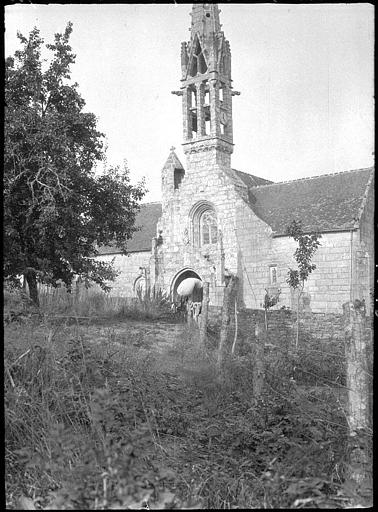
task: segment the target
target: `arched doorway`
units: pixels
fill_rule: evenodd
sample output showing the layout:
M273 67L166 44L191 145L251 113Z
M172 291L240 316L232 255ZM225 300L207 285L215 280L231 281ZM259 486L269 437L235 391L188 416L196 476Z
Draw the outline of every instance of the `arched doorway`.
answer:
M177 289L181 282L188 278L196 278L202 280L201 276L196 272L192 269L186 268L177 273L175 277L173 278L171 286L171 300L176 304L182 300L177 293ZM192 302L202 302L202 298L203 294L202 289L195 289L192 296L190 298Z

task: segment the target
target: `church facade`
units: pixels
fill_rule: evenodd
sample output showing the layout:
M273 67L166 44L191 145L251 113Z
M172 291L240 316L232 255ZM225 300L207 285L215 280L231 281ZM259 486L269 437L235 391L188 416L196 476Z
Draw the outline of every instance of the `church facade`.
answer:
M177 298L177 287L186 277L196 277L209 283L210 306L221 306L227 276L234 274L239 278L238 299L239 307L261 309L265 294L280 297L276 307L295 307L296 301L293 293L286 281L289 268L295 268L294 253L297 244L286 235L286 228L294 220L301 221L304 232L319 231L322 235L321 244L312 260L317 266L306 283L303 296L303 306L312 312L340 312L343 303L355 299L364 299L369 308L374 281L374 235L373 228L374 206L374 172L372 168L354 170L278 183L233 169L231 163L233 148L232 99L237 93L232 87L230 46L221 29L217 4L197 4L192 7L191 39L181 45L181 88L173 92L182 100L183 146L186 162L182 165L173 147L161 172L162 202L142 205L136 223L140 228L128 245L129 255L123 255L114 247L101 247L98 258L113 262L120 273L111 291L116 296L135 297L139 289L152 288L164 290L174 302Z

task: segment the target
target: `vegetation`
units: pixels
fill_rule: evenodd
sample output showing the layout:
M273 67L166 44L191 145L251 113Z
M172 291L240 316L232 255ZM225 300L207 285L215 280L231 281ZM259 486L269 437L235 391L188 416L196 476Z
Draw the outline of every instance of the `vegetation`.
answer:
M302 222L294 220L287 228L286 233L298 243L298 246L294 253L294 257L297 263L298 269L289 269L288 274L287 282L291 288L297 291L297 326L296 347L298 347L299 335L299 318L300 300L306 280L312 271L316 269L316 265L311 262L314 255L320 244L321 233L304 234L301 223Z
M347 425L341 395L333 390L343 391L343 371L339 349L332 355L311 340L301 347L304 366L295 385L290 380L290 353L284 358L285 351L270 350L266 357L264 393L258 402L252 404L254 360L246 340L240 347L237 357L225 356L223 367L225 379L217 381L217 337L209 330L206 347L199 343L197 329L189 330L185 326L126 320L97 325L70 324L50 311L39 317L27 316L28 307L14 293L5 295L5 311L24 311L23 315L11 316L5 328L5 371L6 492L8 508L75 509L143 508L147 502L150 509L223 508L339 508L371 505L371 489L358 487L347 476ZM366 436L359 441L369 443L370 437Z
M135 230L134 224L139 202L144 193L144 184L130 185L128 168L111 168L100 174L95 174L95 164L104 159L103 136L97 129L95 115L84 110L85 102L78 92L78 83L71 84L70 69L76 58L68 42L73 28L69 22L63 34L56 34L54 43L46 45L52 56L48 64L42 58L43 42L36 27L27 37L18 34L22 48L6 59L5 74L4 213L4 276L9 281L19 285L19 277L25 275L33 303L38 304L38 281L54 286L62 281L70 288L74 275L80 275L83 280L95 282L106 290L108 281L116 276L111 264L95 261L96 244L106 245L112 242L125 252L128 240Z

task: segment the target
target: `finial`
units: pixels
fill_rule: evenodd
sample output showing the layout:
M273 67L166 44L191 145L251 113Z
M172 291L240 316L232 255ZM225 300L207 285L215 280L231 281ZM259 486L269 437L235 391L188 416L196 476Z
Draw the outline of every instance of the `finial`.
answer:
M171 152L175 151L175 149L176 149L173 145L170 149Z

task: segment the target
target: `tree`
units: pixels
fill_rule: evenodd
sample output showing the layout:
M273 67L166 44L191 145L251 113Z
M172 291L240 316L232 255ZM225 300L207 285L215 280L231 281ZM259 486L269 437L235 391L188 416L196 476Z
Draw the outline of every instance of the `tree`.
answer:
M44 41L40 37L38 28L34 28L27 38L18 33L22 48L6 59L5 74L5 140L4 163L4 275L7 280L17 282L20 275L24 275L28 284L31 299L38 305L37 281L55 286L61 280L70 288L74 276L78 275L107 289L106 281L114 279L115 273L111 264L93 260L97 253L96 245L114 244L126 254L126 243L135 230L134 224L140 201L144 194L144 182L134 186L130 184L128 168L111 168L101 174L96 174L95 165L106 157L103 147L103 134L96 130L96 115L84 111L85 102L78 92L78 83L71 83L70 67L76 60L69 43L72 26L69 22L63 34L56 34L54 44L46 44L47 49L53 54L49 63L41 59L41 52Z
M298 348L299 334L299 310L300 298L303 292L305 282L312 271L316 269L316 265L311 262L312 258L320 244L319 240L322 234L318 233L304 234L302 228L301 222L294 220L287 228L286 233L298 243L298 246L294 253L294 257L297 263L298 269L293 269L289 268L287 282L293 290L297 290L297 319L296 342L296 349Z

